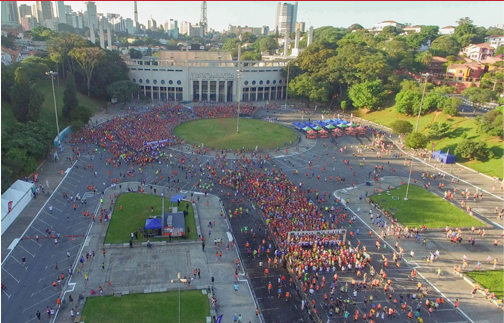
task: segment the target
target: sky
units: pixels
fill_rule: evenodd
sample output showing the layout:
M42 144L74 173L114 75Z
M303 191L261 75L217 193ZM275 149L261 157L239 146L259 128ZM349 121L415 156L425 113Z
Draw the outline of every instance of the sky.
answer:
M298 1L297 21L305 21L307 29L310 25L316 28L324 26L347 27L355 23L359 23L366 28L371 27L381 21L388 20L415 25L437 25L441 28L450 25L456 25L456 21L462 17L470 17L477 26L489 27L504 23L504 2L478 1L417 1L384 1L380 2L366 1L357 2L349 1ZM207 1L207 18L209 27L219 31L227 29L229 24L236 25L258 27L265 25L269 26L272 31L275 27L276 1ZM152 17L159 25L171 19L195 23L200 20L200 11L201 1L138 1L138 13L140 23L147 25L147 20ZM133 19L134 6L133 1L96 1L97 8L99 13L117 13L124 17ZM73 11L85 11L85 1L66 1L65 5L71 5ZM36 1L18 1L18 5L22 3L32 5Z

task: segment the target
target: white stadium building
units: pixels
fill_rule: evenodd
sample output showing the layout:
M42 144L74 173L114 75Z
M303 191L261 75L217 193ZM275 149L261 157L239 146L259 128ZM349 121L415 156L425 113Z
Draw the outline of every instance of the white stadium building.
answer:
M230 52L204 51L162 51L159 56L139 59L127 59L126 63L129 69L129 77L134 83L139 85L144 95L153 100L170 101L184 101L236 102L240 92L242 95L242 102L277 100L285 99L286 93L286 77L282 76L282 70L287 65L287 61L240 61L232 60ZM237 87L241 83L241 90Z

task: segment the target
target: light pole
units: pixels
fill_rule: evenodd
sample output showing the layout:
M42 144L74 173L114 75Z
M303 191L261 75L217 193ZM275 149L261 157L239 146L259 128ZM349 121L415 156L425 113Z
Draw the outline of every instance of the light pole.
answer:
M58 146L61 145L60 132L59 127L58 116L56 100L55 94L54 81L54 77L58 76L58 73L56 72L50 71L45 73L47 74L45 75L51 76L52 85L53 95L54 105L55 111L55 115L57 130L58 142Z
M286 93L285 104L284 109L287 109L288 92L289 77L290 71L290 65L291 64L287 63L288 67L287 76L286 89Z
M419 111L416 124L415 132L418 132L419 120L420 120L421 112L423 106L423 102L426 90L427 84L428 79L430 75L428 74L429 73L421 75L423 76L425 75L424 89L423 90ZM410 164L410 165L408 181L407 186L406 195L404 199L406 201L408 200L408 196L411 178L412 171L412 167L413 157Z
M239 124L240 114L241 94L241 60L240 62L241 56L241 44L242 38L241 33L239 37L238 52L238 68L237 72L238 88L238 95L237 120L237 134L239 134Z

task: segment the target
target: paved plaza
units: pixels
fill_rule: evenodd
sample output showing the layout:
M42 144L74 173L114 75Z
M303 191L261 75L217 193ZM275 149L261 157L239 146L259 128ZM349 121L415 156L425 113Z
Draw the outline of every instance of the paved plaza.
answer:
M125 179L114 189L108 187L108 170L112 171L111 178L119 177L129 166L113 168L104 164L110 153L102 150L92 154L84 154L75 162L66 161L66 157L72 157L71 146L65 143L59 162L44 162L39 176L42 182L49 181L52 196L40 196L31 203L2 237L2 281L7 287L2 296L2 322L36 322L35 312L42 312L42 322L73 322L69 314L71 307L81 311L86 297L100 297L90 293L102 286L105 294L147 293L183 289L201 289L218 299L219 308L211 314L223 315L223 322L233 322L233 314L241 314L244 322L309 322L311 318L296 285L289 283L289 272L280 264L276 267L271 266L268 278L263 274L268 262L265 255L253 257L248 254L246 244L256 250L264 238L268 244L274 242L266 228L262 212L246 197L223 185L211 185L210 180L197 171L205 165L219 169L223 160L217 160L215 152L194 155L191 147L175 147L171 152L174 156L171 168L178 171L171 177L156 178L155 170L161 169L169 174L168 165L148 166L143 174L137 174L130 180ZM476 217L486 223L485 236L476 236L477 242L474 246L467 244L468 230L464 230L464 242L456 245L446 239L444 230L427 230L419 233L427 242L425 246L410 239L388 235L384 242L386 249L376 252L374 245L381 234L379 228L370 221L369 210L376 211L364 198L379 188L396 187L408 181L409 167L405 152L395 147L390 155L377 156L377 151L367 150L361 156L357 150L372 143L372 131L367 136L320 139L309 141L299 132L300 141L296 146L262 154L270 157L263 167L280 169L303 190L316 190L326 197L324 203L317 203L317 207L330 206L335 199L346 201L349 215L357 217L349 230L361 232L348 239L353 246L360 244L367 247L373 267L379 271L381 254L391 258L397 240L406 253L398 268L391 265L384 269L395 287L393 299L412 294L419 283L428 288L427 297L432 300L444 296L446 303L430 316L422 305L421 315L425 322L502 322L502 311L479 294L471 296L472 287L462 279L452 274L454 265L461 265L465 254L471 269L481 260L482 269L492 269L494 264L486 264L487 257L498 258L500 269L504 260L502 242L503 222L497 219L494 210L503 204L503 192L493 180L463 167L444 167L428 159L413 160L413 179L422 184L421 173L446 174L433 181L430 191L443 197L438 184L445 183L445 190L481 188L484 195L483 201L471 202ZM103 245L109 222L101 223L82 216L83 211L98 214L100 209L113 209L109 196L135 190L140 186L149 194L172 196L176 191L184 193L195 209L199 234L205 238L204 252L202 241L158 242L148 249L145 244ZM363 311L371 306L363 301L373 295L375 304L391 307L392 301L383 290L360 290L353 304L352 288L340 293L340 288L356 278L355 273L340 271L336 297L351 300L349 307L350 320L356 310ZM297 110L263 110L257 112L256 117L273 116L285 124L302 119ZM331 319L323 305L323 292L329 293L327 288L304 301L315 301L317 310L324 321L345 322L342 315L334 315ZM241 157L228 152L224 169L234 170ZM278 278L287 277L281 287L293 296L287 301L277 296ZM75 205L63 198L63 194L85 196L87 203ZM55 317L45 314L46 307L57 309L56 299L63 296L65 301ZM229 211L239 207L249 209L249 216L229 217ZM441 253L435 262L428 264L424 259L437 250ZM370 175L376 166L384 166L377 182ZM97 195L88 191L87 186L92 182L98 187ZM79 260L90 251L96 255L81 264ZM62 234L57 245L47 232ZM193 278L189 286L178 280L179 272L181 277ZM413 268L419 272L418 279L412 280L409 276ZM406 314L398 311L398 322L406 322ZM201 269L201 278L192 277L194 268ZM67 279L52 287L63 272ZM110 116L96 115L93 120L100 122ZM193 176L187 176L188 165L192 165ZM92 164L97 177L85 167ZM345 178L345 181L330 180L330 176ZM455 299L460 301L459 311L454 309ZM274 291L269 294L267 286L271 281ZM321 114L305 116L315 121ZM241 263L235 278L236 259ZM462 199L456 198L453 203L459 207ZM14 249L8 249L15 238L17 243ZM213 239L222 239L222 245L216 245ZM67 276L71 265L73 272L72 278ZM409 305L415 310L416 302L409 301ZM493 245L495 238L500 242L498 248ZM24 256L27 260L25 269L21 261ZM440 267L443 273L439 278L436 273ZM315 192L307 195L315 201ZM234 290L235 281L239 285L238 292ZM254 169L263 171L256 163ZM365 164L358 167L364 157ZM104 201L99 201L103 191ZM257 234L253 239L251 229ZM249 231L243 232L245 225Z

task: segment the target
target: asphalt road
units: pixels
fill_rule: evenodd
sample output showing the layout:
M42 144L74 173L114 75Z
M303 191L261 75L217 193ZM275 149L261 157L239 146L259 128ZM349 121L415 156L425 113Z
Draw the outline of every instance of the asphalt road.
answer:
M60 287L53 288L52 284L62 272L68 277L68 267L75 264L77 255L85 242L83 238L89 227L91 220L82 217L82 211L96 212L99 200L99 194L87 193L86 186L94 182L100 192L109 182L110 178L116 178L130 168L127 164L115 169L106 165L104 160L110 156L107 151L89 155L85 150L76 165L70 172L26 232L25 239L21 240L2 266L2 283L7 286L2 298L2 322L28 322L35 319L35 313L38 309L46 318L45 307L55 308L56 299L61 293ZM341 139L319 139L315 147L304 153L272 159L270 167L282 168L295 183L303 182L303 189L316 188L329 195L334 191L348 188L353 181L355 185L361 184L368 180L368 172L374 170L374 165L391 163L396 170L395 175L407 173L402 159L386 158L378 159L373 157L373 153L369 153L365 167L356 171L355 177L350 167L344 165L342 159L354 159L350 145L369 144L369 138L354 138L345 136ZM258 227L262 220L259 212L253 212L251 219L240 218L230 221L241 251L245 258L245 265L256 296L267 322L293 322L303 317L300 307L300 300L293 287L289 287L293 296L291 302L286 303L284 299L277 300L276 295L268 295L265 287L268 279L264 278L257 259L247 259L244 244L246 238L237 234L244 223ZM144 173L128 179L134 181L145 180L147 184L155 181L155 169L163 169L165 174L177 169L177 173L172 176L173 183L169 184L165 175L162 180L157 180L158 185L177 187L181 190L203 190L197 183L200 178L203 184L209 181L199 175L199 168L207 163L213 167L217 161L211 156L194 156L186 157L185 168L189 164L193 165L193 175L186 176L180 160L182 153L173 151L172 165L164 164L148 167ZM388 277L392 278L403 293L415 289L416 283L406 279L411 269L401 268L388 268ZM464 322L468 320L454 311L453 307L447 306L431 317L425 316L425 322ZM73 210L73 203L62 199L63 192L73 196L77 194L88 199L86 205L77 204L77 210ZM376 237L368 238L361 237L361 241L372 252L374 268L379 268L378 255L373 252ZM52 238L46 238L46 228L60 233L62 237L56 247ZM221 195L226 206L225 188L208 186L213 194ZM310 171L309 176L305 176L309 161L313 161L312 169L323 175L319 181ZM346 178L345 182L329 181L330 172ZM386 301L384 292L373 291L376 301ZM83 169L88 163L93 165L98 177L93 176L92 171ZM360 228L362 232L367 232L366 225L358 221L353 228ZM272 275L288 274L285 270L280 268L272 270ZM341 274L342 283L350 280L352 274ZM359 297L357 307L362 310L361 298L368 292L362 292ZM434 297L439 294L430 288L428 297ZM348 150L341 154L338 149L346 146ZM233 167L233 161L229 159L228 169ZM26 258L26 270L22 263L22 257ZM299 175L292 175L293 170L299 170ZM53 212L49 212L49 205L53 205ZM321 167L326 167L326 172L322 174ZM340 316L332 321L343 321ZM387 166L384 175L390 175ZM32 238L39 235L39 242ZM392 251L387 249L390 259ZM324 309L318 309L324 316ZM111 169L111 177L106 173ZM444 181L449 185L449 178ZM58 262L58 270L54 269ZM341 295L344 299L348 295Z

